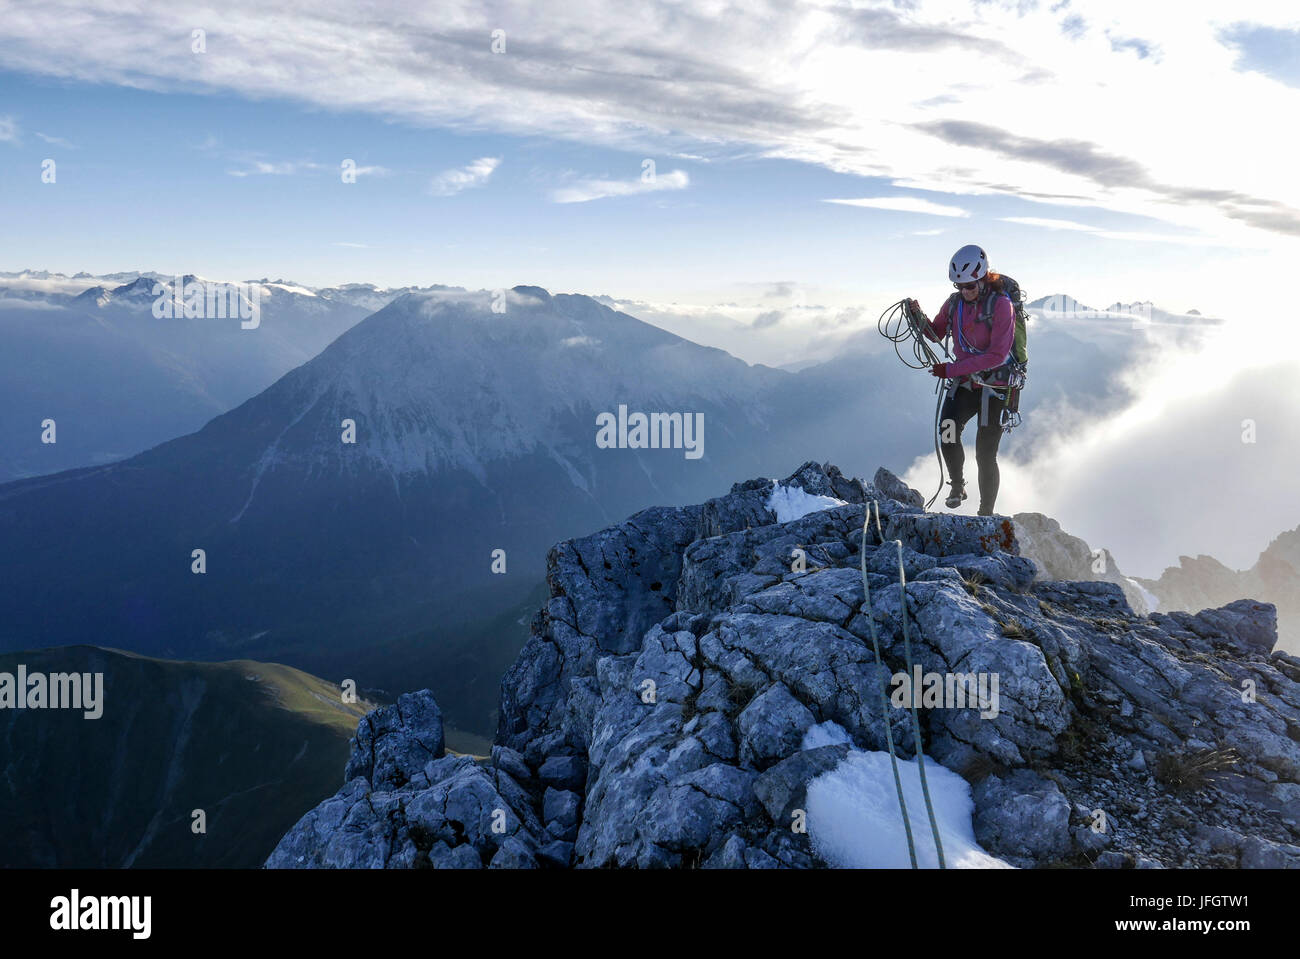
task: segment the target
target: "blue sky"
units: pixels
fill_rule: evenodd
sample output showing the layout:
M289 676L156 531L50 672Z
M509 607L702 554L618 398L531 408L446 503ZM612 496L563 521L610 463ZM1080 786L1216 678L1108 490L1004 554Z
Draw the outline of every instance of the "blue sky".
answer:
M1300 114L1300 13L1270 0L1141 5L1122 0L858 0L848 3L563 2L319 3L281 9L247 1L122 5L102 0L11 3L0 29L0 270L193 272L216 279L284 278L315 286L352 281L493 288L524 284L611 297L631 313L755 363L795 361L863 329L891 302L914 295L933 313L949 290L945 266L956 247L976 242L1033 297L1064 292L1093 307L1137 300L1222 317L1222 334L1199 353L1169 353L1143 374L1135 417L1079 438L1004 484L1072 528L1115 547L1141 520L1099 507L1113 489L1074 489L1068 502L1056 477L1083 448L1094 461L1132 453L1139 423L1179 423L1179 403L1206 401L1265 362L1300 363L1275 344L1278 311L1295 298L1291 280L1300 250L1300 177L1295 176L1292 117ZM1300 509L1280 494L1261 499L1233 558L1251 558L1274 532L1300 523ZM1296 449L1295 433L1265 432L1279 448ZM349 185L339 175L345 157L364 171ZM43 159L57 161L57 183L40 182ZM654 190L641 183L644 159L655 161ZM1178 550L1208 550L1192 537Z
M1221 108L1193 90L1177 93L1182 70L1206 72L1206 43L1221 53L1218 70L1287 90L1290 31L1247 19L1249 3L1231 21L1199 20L1195 3L1180 18L1118 19L1123 4L937 3L832 6L773 5L789 34L768 34L758 13L727 28L670 3L646 5L663 32L645 36L600 4L532 17L512 5L438 5L439 16L376 13L369 34L348 4L266 21L255 5L238 4L218 19L204 7L170 6L161 21L95 4L43 4L19 22L0 25L3 209L41 230L0 240L3 268L188 270L223 277L280 276L315 286L361 279L383 285L442 283L489 288L522 282L665 304L739 302L771 282L798 282L807 301L838 306L893 301L900 287L922 298L941 296L950 249L976 241L1035 295L1066 291L1089 304L1152 298L1171 309L1222 311L1226 303L1185 283L1189 264L1205 256L1254 264L1300 234L1300 214L1282 231L1244 228L1213 202L1171 204L1165 188L1238 191L1280 201L1224 168L1186 169L1164 131L1144 145L1136 138L1173 118L1138 116L1147 105L1200 99L1199 116ZM636 183L647 156L680 187L574 203L555 202L556 190L594 179ZM487 180L454 195L432 195L433 178L487 159L497 163ZM923 202L915 211L827 203L834 199ZM337 172L344 157L377 171L343 185ZM963 74L991 59L1012 64L974 83ZM489 34L497 23L508 26L506 52L493 57ZM48 156L58 163L58 184L40 184L39 163ZM1062 69L1061 51L1084 63L1088 84ZM1119 196L1129 166L1147 195ZM1219 144L1219 163L1258 164ZM189 25L205 24L204 51L193 52ZM107 30L141 38L105 44Z
M738 150L707 161L653 153L656 175L684 173L684 187L576 202L556 202L556 192L591 179L639 183L646 154L550 137L423 127L358 111L330 111L281 98L256 100L225 93L162 92L9 73L1 76L9 119L21 132L0 151L7 215L41 229L0 237L3 268L99 272L145 269L235 278L281 277L316 286L361 280L389 286L447 283L475 288L532 283L553 289L659 301L745 298L747 288L793 279L851 297L866 290L887 294L892 281L943 289L948 249L974 238L1009 262L1096 262L1116 254L1174 267L1186 251L1181 245L1119 241L1006 221L1004 217L1078 217L1072 208L995 194L963 197L964 218L826 202L834 199L910 198L953 210L952 197L930 191L896 189L887 178L840 173L810 162L764 157ZM435 178L485 158L498 161L486 181L451 194L433 192ZM1123 231L1172 230L1153 219L1098 208L1085 217L1093 227ZM1037 277L1038 294L1087 286L1075 267ZM1117 279L1106 286L1108 299L1148 297L1150 292ZM347 158L368 172L344 184L340 165ZM41 183L41 162L56 161L56 183Z
M1224 41L1239 50L1238 68L1245 70L1257 71L1288 85L1300 87L1300 28L1281 28L1245 23L1234 23L1223 30L1221 36Z

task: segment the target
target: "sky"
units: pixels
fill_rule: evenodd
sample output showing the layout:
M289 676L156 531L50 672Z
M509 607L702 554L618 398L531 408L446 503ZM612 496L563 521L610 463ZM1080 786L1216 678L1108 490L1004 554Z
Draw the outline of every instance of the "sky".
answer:
M777 365L804 359L829 330L867 329L892 301L915 295L932 314L950 289L945 266L956 247L976 242L1033 297L1064 292L1091 306L1147 299L1176 314L1193 308L1226 320L1209 368L1202 353L1172 353L1143 374L1138 414L1163 423L1181 457L1204 439L1170 402L1228 408L1228 384L1274 382L1284 395L1258 401L1276 421L1270 490L1245 521L1215 520L1189 549L1248 565L1273 535L1300 522L1281 477L1296 475L1295 380L1252 375L1265 364L1296 363L1274 336L1300 249L1300 179L1295 176L1291 118L1300 113L1300 8L1257 0L1163 4L925 0L889 2L408 3L362 2L171 4L43 1L7 4L0 40L0 270L189 272L220 279L280 278L314 286L359 282L498 288L522 284L609 297L633 314L748 361ZM1117 418L1004 480L1019 504L1050 503L1073 532L1119 538L1150 572L1176 558L1134 532L1134 516L1101 517L1107 485L1078 476L1078 449L1088 449L1087 475L1106 476L1132 452L1137 420ZM1140 479L1145 489L1190 482L1184 463L1163 460ZM1061 497L1063 470L1090 489Z

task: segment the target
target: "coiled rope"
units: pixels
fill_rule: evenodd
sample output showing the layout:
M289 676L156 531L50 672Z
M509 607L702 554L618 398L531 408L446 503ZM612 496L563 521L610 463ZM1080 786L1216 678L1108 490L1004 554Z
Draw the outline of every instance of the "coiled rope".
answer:
M861 543L861 568L864 588L865 606L877 668L877 683L885 726L885 735L906 835L912 869L918 868L915 845L902 787L897 758L893 744L889 702L884 681L885 671L880 651L876 626L871 600L866 561L867 532L874 507L877 533L880 543L884 543L877 500L871 500L866 508ZM911 712L920 780L937 853L939 868L947 868L925 773L921 734L916 706L916 689L911 689ZM901 540L894 540L898 550L900 590L900 603L903 628L905 659L910 683L913 674L906 606L906 587Z
M928 369L936 363L954 359L948 351L946 335L943 343L944 361L930 348L930 342L923 332L923 326L928 320L907 300L902 300L888 308L878 319L878 331L894 345L896 354L905 365L913 369ZM935 387L937 395L934 422L935 453L939 464L940 482L937 490L924 505L928 510L942 491L945 482L946 466L941 452L940 419L942 406L946 393L946 380L938 379ZM904 355L900 347L910 342L911 361Z

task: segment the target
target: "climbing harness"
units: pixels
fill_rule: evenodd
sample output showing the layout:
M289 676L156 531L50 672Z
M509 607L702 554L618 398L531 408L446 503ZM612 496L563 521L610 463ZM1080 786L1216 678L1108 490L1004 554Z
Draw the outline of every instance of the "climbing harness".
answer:
M892 727L884 679L885 673L871 601L866 562L867 533L874 507L877 533L880 543L884 543L877 500L872 500L866 507L861 544L861 563L865 600L864 611L868 620L877 669L878 687L885 726L885 736L891 762L901 814L903 819L912 869L918 868L915 845L903 792L897 759L892 738ZM925 772L921 733L916 707L916 691L912 690L911 713L919 774L938 859L939 868L944 869L946 865ZM906 587L901 540L894 540L898 550L901 612L903 628L905 660L909 677L913 675L913 669L906 609Z

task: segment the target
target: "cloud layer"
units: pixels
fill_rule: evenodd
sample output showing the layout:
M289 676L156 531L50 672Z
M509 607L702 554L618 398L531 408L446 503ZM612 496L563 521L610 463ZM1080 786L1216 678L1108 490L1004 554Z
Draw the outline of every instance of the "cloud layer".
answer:
M740 148L863 175L890 177L896 186L966 195L999 193L1151 216L1231 243L1261 232L1291 239L1300 236L1300 187L1291 170L1290 122L1267 122L1296 115L1300 91L1267 72L1243 68L1242 43L1292 28L1286 7L1260 0L1235 1L1228 19L1218 3L1190 0L1173 17L1165 6L1096 0L1079 10L1067 3L927 1L849 7L761 0L724 10L651 1L632 18L616 4L580 0L543 9L523 2L437 4L437 10L387 0L361 5L335 0L277 8L242 0L220 6L177 1L164 22L146 7L96 0L49 0L0 19L0 66L18 71L164 90L205 90L294 100L329 109L365 111L415 124L553 137L644 152L710 157ZM435 186L453 191L487 176L468 170ZM615 195L616 185L594 181L585 197ZM206 52L193 52L191 27L206 29ZM570 202L585 198L580 185L563 195Z

